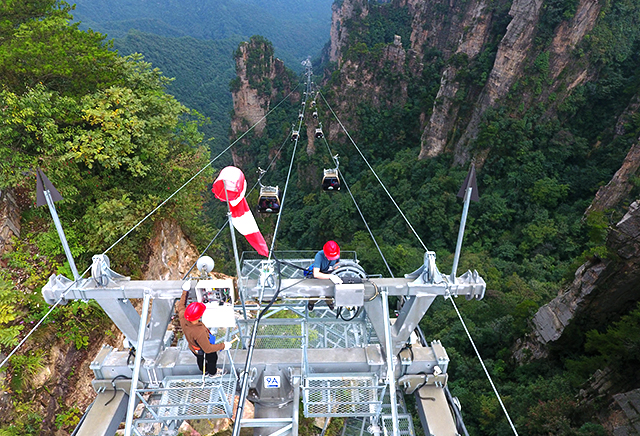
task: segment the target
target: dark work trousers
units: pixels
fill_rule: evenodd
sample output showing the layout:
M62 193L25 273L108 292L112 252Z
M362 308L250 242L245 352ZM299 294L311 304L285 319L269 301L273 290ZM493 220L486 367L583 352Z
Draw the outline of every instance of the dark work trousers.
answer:
M212 353L204 354L205 353L200 354L196 354L197 364L201 372L203 372L203 364L206 357L206 375L215 375L217 371L216 365L218 359L217 352Z

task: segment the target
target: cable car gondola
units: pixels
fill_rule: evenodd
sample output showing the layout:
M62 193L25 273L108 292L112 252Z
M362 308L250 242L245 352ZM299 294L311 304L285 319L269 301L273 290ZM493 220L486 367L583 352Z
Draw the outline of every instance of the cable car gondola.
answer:
M339 163L338 154L332 157L336 164L336 167L332 169L324 169L322 184L323 190L328 191L336 191L340 190L340 180L338 174Z
M322 182L322 186L323 190L328 191L340 190L340 180L338 174L337 168L335 169L324 169L324 174Z
M298 118L299 120L303 120L304 117L304 113L302 112L300 112Z
M318 113L316 109L312 114L313 118L316 119L318 118Z
M319 128L318 126L315 130L315 138L323 138L324 136L322 128L322 123L320 123Z
M299 131L297 130L293 130L291 138L294 141L299 139Z
M258 213L272 213L276 214L279 213L281 204L280 199L280 192L278 186L261 186L257 209Z

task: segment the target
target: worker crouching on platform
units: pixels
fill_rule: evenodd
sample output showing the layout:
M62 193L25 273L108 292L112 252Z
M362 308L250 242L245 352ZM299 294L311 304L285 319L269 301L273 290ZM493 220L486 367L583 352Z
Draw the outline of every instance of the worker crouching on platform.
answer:
M321 279L329 279L335 284L341 284L343 279L330 273L336 269L336 268L340 259L340 249L338 244L335 241L331 240L324 244L323 249L317 252L314 259L314 263L310 267L314 278ZM308 305L308 310L313 310L314 307L317 300L309 300ZM327 304L331 310L335 309L332 301L328 299Z
M208 328L202 323L201 318L206 308L205 304L198 302L194 302L186 306L188 291L184 291L177 306L177 310L181 327L190 349L196 357L199 369L206 375L214 376L217 371L217 352L221 350L227 350L231 348L231 342L226 342L215 344L215 338L210 332Z

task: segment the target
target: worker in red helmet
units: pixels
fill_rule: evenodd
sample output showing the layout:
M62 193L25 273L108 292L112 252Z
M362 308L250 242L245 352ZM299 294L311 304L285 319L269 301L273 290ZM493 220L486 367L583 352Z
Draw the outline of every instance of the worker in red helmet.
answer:
M335 284L342 284L342 279L336 275L330 273L336 269L340 258L340 247L335 241L331 240L325 243L322 250L318 251L315 256L312 268L313 277L320 279L329 279ZM308 309L313 310L316 300L310 300L308 303ZM332 311L334 306L332 301L327 301L327 304Z
M201 318L206 308L204 304L200 302L193 302L186 307L188 291L183 291L181 298L177 306L177 310L181 327L190 349L196 357L199 369L205 374L213 377L217 371L217 352L221 350L228 350L231 346L231 342L224 342L215 344L215 338L210 332L208 328L202 323Z

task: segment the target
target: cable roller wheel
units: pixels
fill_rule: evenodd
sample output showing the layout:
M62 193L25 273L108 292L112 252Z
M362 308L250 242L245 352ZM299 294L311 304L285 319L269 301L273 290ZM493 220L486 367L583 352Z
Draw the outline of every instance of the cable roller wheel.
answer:
M340 260L336 269L331 273L341 277L358 277L363 279L367 277L367 275L363 268L357 263L351 260Z

